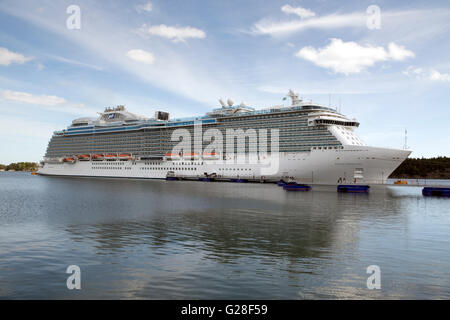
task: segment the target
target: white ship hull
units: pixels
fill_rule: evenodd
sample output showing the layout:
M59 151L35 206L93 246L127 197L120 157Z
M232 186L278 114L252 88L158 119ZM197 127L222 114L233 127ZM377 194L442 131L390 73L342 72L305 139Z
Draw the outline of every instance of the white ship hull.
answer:
M97 177L128 178L164 179L169 175L182 178L195 179L214 176L218 179L246 179L252 181L276 181L282 178L291 177L300 183L321 184L332 185L349 183L366 184L383 184L389 176L409 155L412 151L394 149L348 145L342 149L314 150L310 152L281 153L275 158L266 158L263 163L245 164L237 164L216 160L140 161L78 161L74 163L46 163L39 169L38 173L44 175ZM272 171L266 167L268 162L272 163Z

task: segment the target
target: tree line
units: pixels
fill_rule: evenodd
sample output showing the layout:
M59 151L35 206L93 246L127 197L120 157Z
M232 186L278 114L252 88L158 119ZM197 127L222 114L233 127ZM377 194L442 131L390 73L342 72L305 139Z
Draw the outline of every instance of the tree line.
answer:
M391 174L390 178L418 178L441 179L450 179L450 158L446 157L436 157L434 158L408 158Z
M9 171L36 171L38 168L38 164L34 162L19 162L17 163L12 163L8 165L6 165L0 164L0 170Z

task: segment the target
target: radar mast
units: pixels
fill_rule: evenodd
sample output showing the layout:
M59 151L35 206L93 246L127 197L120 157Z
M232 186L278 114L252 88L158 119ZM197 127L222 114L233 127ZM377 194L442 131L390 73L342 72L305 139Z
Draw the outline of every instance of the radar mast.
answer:
M302 101L299 97L299 95L295 93L290 89L287 95L288 96L290 97L292 102L292 106L296 106L301 104L302 102Z

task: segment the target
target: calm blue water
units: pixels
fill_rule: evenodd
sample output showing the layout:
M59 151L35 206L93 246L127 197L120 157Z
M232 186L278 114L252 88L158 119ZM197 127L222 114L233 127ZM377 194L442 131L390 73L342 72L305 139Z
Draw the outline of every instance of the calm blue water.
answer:
M314 187L312 192L286 192L273 184L252 184L154 181L115 179L65 178L32 176L28 173L0 173L0 298L76 299L80 298L215 299L265 298L270 299L346 299L351 298L386 299L450 299L450 198L424 198L419 187L374 187L369 195L339 194L332 187ZM66 267L75 264L81 268L81 290L68 290L66 286ZM366 286L368 265L379 265L381 272L381 290L369 290Z

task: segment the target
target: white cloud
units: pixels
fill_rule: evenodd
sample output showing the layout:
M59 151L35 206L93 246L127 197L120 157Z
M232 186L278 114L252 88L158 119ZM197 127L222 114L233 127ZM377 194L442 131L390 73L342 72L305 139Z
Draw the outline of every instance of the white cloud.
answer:
M101 67L94 65L82 62L75 60L69 59L64 57L53 55L47 55L51 58L61 62L68 63L74 65L85 67L96 70L100 71L104 70Z
M32 94L25 92L14 91L8 90L2 90L0 93L0 99L11 102L29 104L37 106L44 108L63 112L73 114L83 114L87 112L92 114L93 110L88 109L82 104L72 103L63 98L57 96L51 95L38 95Z
M367 16L362 13L352 13L348 14L333 14L315 18L311 18L304 20L280 21L275 21L268 19L263 19L255 23L251 29L251 33L259 35L269 35L273 36L286 35L291 33L304 31L308 29L333 29L347 27L365 27Z
M136 10L142 12L140 11L150 12L152 11L153 7L151 2L146 2L148 3L136 5Z
M187 38L193 38L202 39L206 37L206 33L203 30L188 26L186 27L177 27L167 26L163 24L161 25L157 25L148 27L145 23L138 31L142 35L153 35L163 37L171 40L175 42L185 42Z
M22 64L31 60L33 59L31 57L27 57L19 53L17 53L10 51L6 48L2 47L0 47L0 65L3 65L7 66L11 64L11 63L15 63Z
M429 78L431 79L429 80L435 81L450 82L450 74L446 73L443 73L443 74L436 70L431 70Z
M411 66L406 69L403 73L408 76L413 76L419 79L426 79L431 81L442 82L450 82L450 74L448 73L442 73L435 69L430 69L416 68L412 66Z
M401 10L391 11L383 10L381 16L381 29L376 32L371 32L367 28L367 18L370 16L363 10L351 13L333 13L317 17L317 16L306 19L286 20L276 20L269 18L264 18L254 23L249 32L255 35L268 35L274 37L290 35L290 34L303 32L311 29L324 30L333 30L343 28L352 28L367 32L368 37L381 40L392 39L402 39L403 43L416 42L422 43L426 40L431 39L439 34L446 34L450 26L450 21L448 18L450 11L446 8L434 8L436 9Z
M140 62L147 64L153 64L155 59L153 54L150 52L139 49L132 49L134 50L130 50L126 53L127 57L135 61Z
M400 61L401 61L407 58L412 58L416 55L411 51L407 50L402 46L400 46L392 42L388 44L388 57L393 60Z
M316 49L312 47L305 47L299 50L296 54L297 57L310 61L319 66L324 68L331 69L335 72L347 74L354 73L358 73L367 68L372 66L376 63L382 61L394 60L399 61L409 58L414 57L414 53L394 43L390 43L387 50L382 47L376 47L368 45L362 46L354 42L344 42L340 39L333 38L327 47Z
M55 96L45 95L34 95L29 93L5 90L0 93L0 97L6 100L25 103L33 104L50 106L54 106L59 104L68 103L65 99Z
M312 11L311 10L300 7L293 7L289 5L283 5L285 6L281 7L281 11L287 14L293 14L297 15L302 18L307 18L315 16L315 13Z

